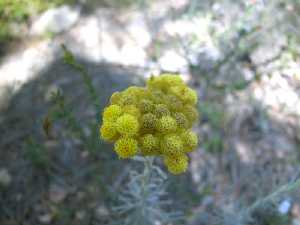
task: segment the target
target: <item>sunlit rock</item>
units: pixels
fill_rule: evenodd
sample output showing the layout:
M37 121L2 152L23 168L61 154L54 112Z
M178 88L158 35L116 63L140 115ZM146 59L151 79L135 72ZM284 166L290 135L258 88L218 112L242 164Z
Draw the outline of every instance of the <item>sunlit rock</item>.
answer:
M188 64L186 59L175 51L173 50L167 50L162 56L159 60L159 63L162 69L166 71L179 72L185 72L187 69Z
M80 9L78 8L73 8L69 6L63 5L65 6L57 7L59 8L50 9L46 11L34 21L31 27L30 32L32 35L42 35L48 32L59 33L64 31L68 29L76 23L79 18L80 13Z

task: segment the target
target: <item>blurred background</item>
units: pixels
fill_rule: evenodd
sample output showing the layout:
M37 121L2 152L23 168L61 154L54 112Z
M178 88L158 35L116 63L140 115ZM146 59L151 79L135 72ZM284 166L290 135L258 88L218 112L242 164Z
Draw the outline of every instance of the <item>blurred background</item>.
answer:
M135 0L0 0L0 225L17 225L50 224L54 225L81 224L85 225L108 224L114 221L115 215L110 209L127 180L127 172L139 166L127 160L118 160L110 145L98 139L98 126L100 113L114 91L126 88L130 85L142 85L151 74L157 75L163 72L180 73L185 81L197 91L200 99L198 107L201 117L195 129L201 140L198 149L191 154L189 172L180 176L169 176L168 183L169 198L174 201L173 207L183 212L185 225L235 224L233 218L254 202L300 174L300 0L155 0L151 1ZM271 208L267 205L252 214L253 225L300 225L300 200L299 192L283 196ZM96 109L91 103L80 73L63 61L62 43L70 50L90 75L99 100ZM55 120L49 116L55 114Z

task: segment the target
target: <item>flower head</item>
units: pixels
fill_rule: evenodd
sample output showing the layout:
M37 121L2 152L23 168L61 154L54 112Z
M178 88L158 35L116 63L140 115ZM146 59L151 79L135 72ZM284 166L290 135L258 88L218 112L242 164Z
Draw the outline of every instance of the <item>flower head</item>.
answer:
M168 116L170 115L170 111L167 106L168 105L162 104L158 104L155 106L154 113L155 115L160 118L160 117L164 116Z
M137 97L134 95L130 93L126 92L125 92L123 93L122 93L119 103L122 106L131 105L135 105L137 102Z
M186 154L194 150L198 144L198 140L197 135L190 130L192 126L197 120L199 116L195 106L197 102L197 96L196 92L187 86L183 81L179 75L167 74L162 74L161 76L155 77L151 77L147 82L146 87L142 87L132 86L123 91L113 93L110 99L110 105L104 109L103 116L103 123L100 129L100 135L104 140L115 142L115 151L120 158L129 158L139 154L145 157L150 156L156 156L163 157L165 165L170 172L174 174L179 174L185 171L188 166L188 158Z
M183 101L174 95L170 94L169 94L165 96L165 101L167 105L170 110L170 111L175 112L182 111L183 109Z
M105 121L109 121L113 122L117 120L118 117L122 114L122 110L120 106L116 105L113 104L108 107L104 109L103 116L103 120Z
M186 131L185 131L180 135L182 143L183 143L183 149L186 153L190 152L194 150L198 144L198 138L196 134L193 132L188 130Z
M142 113L149 113L153 111L155 107L154 103L150 100L144 99L142 99L139 105L139 108Z
M115 148L114 149L120 158L129 158L133 156L137 153L138 145L137 141L135 139L128 137L123 137L119 139L118 139L115 144Z
M101 126L100 131L100 135L104 140L109 141L115 141L117 139L118 135L118 133L114 125L115 124L111 122L107 122L102 125L104 126Z
M162 152L166 155L174 154L178 154L182 153L183 149L183 144L179 136L175 134L170 134L163 137L161 143L161 148Z
M173 116L176 121L177 125L179 129L187 129L189 126L189 122L185 115L183 113L179 112L175 112L173 115Z
M170 172L176 175L185 172L188 166L188 157L184 154L181 154L177 155L166 155L164 158L164 163L167 167L169 171Z
M132 136L136 134L137 133L139 128L139 124L137 118L132 115L128 114L125 114L121 116L116 120L116 125L115 125L117 130L120 134L128 136Z
M140 138L140 145L141 153L144 155L158 155L159 153L159 147L160 149L159 143L159 139L152 134L146 134Z
M141 132L145 133L146 132L150 133L154 133L155 129L157 125L158 121L157 117L154 114L150 113L146 113L148 114L144 114L141 118Z
M157 127L158 131L162 133L163 134L174 132L176 130L177 126L176 120L173 117L169 116L162 116L164 117L160 118L157 124Z
M182 112L183 112L183 113L186 117L187 118L189 123L189 127L193 127L191 126L196 122L199 117L199 113L198 112L193 106L189 105L185 105Z
M141 114L140 111L136 106L132 105L127 105L123 107L123 111L126 115L127 114L134 116L135 118L139 118Z

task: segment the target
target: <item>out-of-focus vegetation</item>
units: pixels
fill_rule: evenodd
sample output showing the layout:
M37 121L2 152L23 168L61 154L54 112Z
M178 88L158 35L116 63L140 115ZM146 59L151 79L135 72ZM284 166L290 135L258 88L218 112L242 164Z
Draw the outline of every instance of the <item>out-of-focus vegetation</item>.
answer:
M10 41L11 39L19 37L20 33L19 32L18 27L22 26L26 26L26 24L30 18L30 17L38 14L47 9L58 6L65 3L70 4L74 2L74 0L51 0L47 1L43 0L0 0L0 46Z

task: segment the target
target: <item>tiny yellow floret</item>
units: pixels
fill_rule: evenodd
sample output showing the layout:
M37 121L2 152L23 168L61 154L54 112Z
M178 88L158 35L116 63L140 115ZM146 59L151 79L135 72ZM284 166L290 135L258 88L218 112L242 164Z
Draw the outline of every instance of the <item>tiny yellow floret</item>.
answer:
M183 148L184 152L188 153L189 152L193 151L196 147L198 144L198 138L197 136L194 132L190 131L184 131L180 136L183 144Z
M185 105L183 110L183 114L185 115L189 122L189 127L193 127L191 126L198 120L199 114L197 110L193 106L189 105Z
M123 137L118 140L117 140L115 144L115 148L114 149L120 158L129 158L133 156L137 153L138 146L138 142L135 139L127 137Z
M183 152L183 145L181 139L178 135L174 134L170 134L163 137L163 138L161 142L161 147L162 153L166 155L175 154L179 154Z
M118 135L117 131L114 125L114 123L108 122L107 122L103 124L100 129L100 136L106 141L115 141L117 139Z
M165 116L169 116L170 114L170 112L167 106L168 105L162 104L158 104L155 106L154 113L155 115L160 118L160 117Z
M140 138L140 145L141 153L144 155L158 155L159 153L159 139L152 134L146 134Z
M145 99L141 100L141 101L139 105L139 108L142 113L148 113L153 112L153 111L155 107L155 106L152 101Z
M116 105L110 105L110 106L105 108L103 114L103 120L104 122L107 121L113 122L117 120L118 117L122 114L122 110L120 106Z
M132 136L136 134L138 132L139 126L138 119L133 116L129 114L125 114L123 115L117 119L116 124L117 125L115 125L118 132L123 135Z
M123 107L123 113L125 114L129 114L135 117L135 118L139 118L141 115L140 110L138 108L133 105L127 105Z
M163 74L159 77L161 77L161 81L165 84L163 85L169 86L182 85L184 84L182 79L181 79L180 75L168 74Z
M151 91L149 92L151 93L150 98L154 103L159 104L164 102L164 100L163 100L165 95L163 91L155 89L151 90L150 88Z
M177 123L179 129L187 129L189 126L189 122L185 115L183 113L179 112L175 112L173 115L173 116Z
M180 174L186 171L188 166L188 158L185 154L181 154L179 155L168 155L164 157L164 163L167 167L168 171L173 174L176 175Z
M165 101L167 105L170 110L171 111L175 112L182 111L183 107L183 103L182 100L181 100L177 97L174 95L170 94L166 96L165 97Z
M179 86L174 86L170 87L170 88L169 92L173 95L183 100L182 98L184 93L185 86L181 86L181 85Z
M123 93L121 98L120 99L120 105L122 106L131 105L135 105L137 103L137 99L136 96L129 93Z
M183 83L183 82L179 75L167 74L162 74L161 76L155 77L152 76L147 82L147 87L151 89L159 89L165 92L168 91L169 87L171 86L178 85L182 85Z
M185 102L190 104L195 105L197 102L198 97L196 91L193 90L189 88L186 88L184 93L183 98Z
M141 132L144 133L152 133L154 132L158 122L158 120L155 115L151 113L146 113L148 114L144 114L141 119Z
M157 130L162 133L165 134L173 132L177 129L177 124L175 119L170 116L162 116L164 117L160 118L157 124Z

